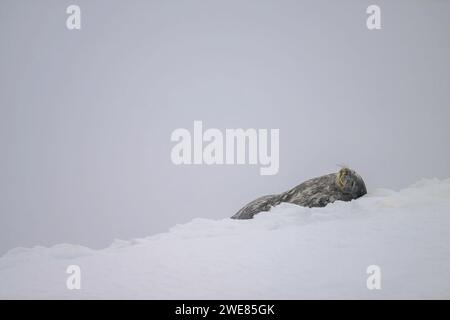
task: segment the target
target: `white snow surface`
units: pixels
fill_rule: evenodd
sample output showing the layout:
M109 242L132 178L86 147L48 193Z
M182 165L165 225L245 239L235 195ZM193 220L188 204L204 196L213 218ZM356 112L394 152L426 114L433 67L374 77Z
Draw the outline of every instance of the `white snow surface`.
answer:
M62 244L51 247L15 248L0 258L0 298L12 299L23 298L102 299L106 298L135 299L356 299L432 299L450 299L450 180L425 179L399 192L385 189L378 189L359 199L349 202L336 202L324 208L305 208L290 204L283 204L257 216L252 220L218 220L196 219L186 224L175 226L166 233L129 241L116 240L110 247L99 251L76 245ZM66 270L69 265L78 265L81 269L81 290L68 290L66 286L67 275ZM369 290L366 285L367 269L371 264L381 267L381 290Z

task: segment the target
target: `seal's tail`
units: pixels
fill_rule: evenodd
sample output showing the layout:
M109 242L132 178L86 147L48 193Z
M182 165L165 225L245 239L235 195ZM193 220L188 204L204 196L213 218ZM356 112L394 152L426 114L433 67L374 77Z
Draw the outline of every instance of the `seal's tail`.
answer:
M259 198L251 202L238 211L238 212L230 218L235 219L252 219L254 215L260 212L269 211L273 207L281 203L281 195L268 195Z

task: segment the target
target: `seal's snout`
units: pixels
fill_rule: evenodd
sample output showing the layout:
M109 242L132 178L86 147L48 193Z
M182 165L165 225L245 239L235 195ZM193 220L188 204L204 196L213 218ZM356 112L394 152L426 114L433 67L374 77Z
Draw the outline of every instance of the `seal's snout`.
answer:
M353 190L352 190L355 197L356 198L360 197L368 193L364 182L362 178L358 175L358 176L353 186Z

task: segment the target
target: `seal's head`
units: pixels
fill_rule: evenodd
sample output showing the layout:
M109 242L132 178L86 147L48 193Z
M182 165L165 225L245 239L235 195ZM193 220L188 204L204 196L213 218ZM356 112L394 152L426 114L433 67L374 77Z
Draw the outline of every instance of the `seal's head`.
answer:
M355 171L348 168L344 167L337 174L336 179L336 183L343 192L351 195L354 200L366 194L367 192L365 184L363 180L360 175L355 172Z

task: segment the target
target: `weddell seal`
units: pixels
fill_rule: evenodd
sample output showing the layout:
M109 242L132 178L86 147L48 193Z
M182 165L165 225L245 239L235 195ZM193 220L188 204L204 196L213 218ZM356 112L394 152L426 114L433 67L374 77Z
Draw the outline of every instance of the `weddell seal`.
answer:
M349 168L343 167L339 172L326 175L308 180L295 187L290 190L278 195L269 195L261 197L249 203L230 218L235 219L250 219L259 212L268 211L273 207L283 202L291 203L306 207L323 207L337 200L348 201L359 198L367 193L365 184L361 176Z

